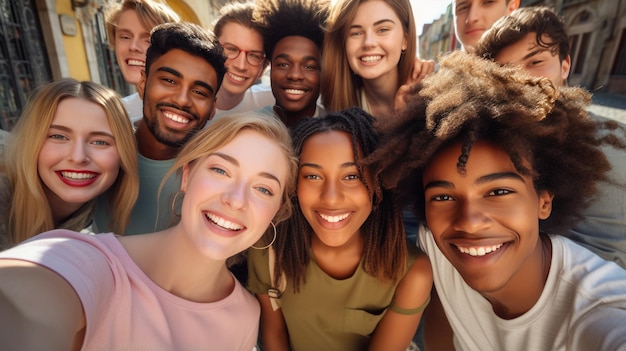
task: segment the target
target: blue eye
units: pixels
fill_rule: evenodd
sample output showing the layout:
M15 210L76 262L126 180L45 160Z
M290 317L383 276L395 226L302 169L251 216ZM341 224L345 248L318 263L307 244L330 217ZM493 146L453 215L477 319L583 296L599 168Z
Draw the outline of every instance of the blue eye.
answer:
M212 167L209 169L219 174L225 175L227 174L226 171L220 168L216 167Z
M262 193L270 196L273 196L273 191L272 193L269 189L262 187L256 187L257 190Z

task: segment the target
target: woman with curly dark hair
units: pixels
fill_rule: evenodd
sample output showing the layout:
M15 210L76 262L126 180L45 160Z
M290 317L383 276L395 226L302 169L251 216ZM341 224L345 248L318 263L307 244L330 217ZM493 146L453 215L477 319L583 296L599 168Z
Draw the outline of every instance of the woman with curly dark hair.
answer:
M255 293L261 304L261 326L264 350L407 350L429 298L432 285L432 274L428 258L413 245L407 246L401 215L390 192L381 190L380 184L359 161L374 151L379 139L372 126L373 118L361 109L353 108L316 118L306 118L292 129L293 144L299 159L297 182L297 197L291 200L296 209L287 222L278 226L277 240L270 250L249 250L249 289Z
M442 59L439 72L425 81L422 89L402 115L384 122L385 142L368 160L388 188L394 188L409 201L425 225L419 233L419 244L430 257L438 299L429 309L442 306L454 336L443 341L459 350L614 350L626 344L626 271L563 237L548 234L574 223L610 167L599 145L608 143L623 148L624 141L598 131L612 127L610 123L597 123L589 118L585 108L590 99L588 93L578 88L556 87L546 78L532 77L519 68L507 67L461 52L456 52ZM426 313L426 346L434 346L441 334L442 320L429 319L436 314Z

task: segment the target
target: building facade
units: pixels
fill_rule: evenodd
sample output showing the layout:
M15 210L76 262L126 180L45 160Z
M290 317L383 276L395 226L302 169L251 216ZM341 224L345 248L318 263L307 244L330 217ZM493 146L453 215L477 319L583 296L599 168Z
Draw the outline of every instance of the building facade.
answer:
M108 47L104 19L104 10L108 3L120 0L0 0L0 129L11 130L17 119L30 93L36 88L48 82L66 77L71 77L81 81L89 80L111 87L123 95L131 93L134 87L128 85L122 78L113 53ZM167 0L168 5L184 20L198 24L206 28L211 28L213 20L226 0Z
M572 85L580 85L592 91L599 91L626 95L626 0L521 0L521 6L547 6L553 8L564 20L568 27L568 33L570 40L572 67L568 81ZM441 54L455 49L458 45L443 34L448 32L454 38L452 11L451 5L448 11L426 28L420 38L420 49L425 48L419 54L424 58L435 59ZM442 48L436 50L430 48Z

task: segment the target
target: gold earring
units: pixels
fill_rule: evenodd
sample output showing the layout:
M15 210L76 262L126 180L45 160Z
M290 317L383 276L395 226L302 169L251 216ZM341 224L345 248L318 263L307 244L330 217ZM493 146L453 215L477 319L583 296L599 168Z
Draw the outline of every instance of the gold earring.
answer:
M251 245L251 248L259 250L261 250L269 248L275 241L277 236L277 232L276 227L273 222L270 222L271 226L272 225L274 233L274 236L272 240L268 245L261 247L256 247L253 245Z

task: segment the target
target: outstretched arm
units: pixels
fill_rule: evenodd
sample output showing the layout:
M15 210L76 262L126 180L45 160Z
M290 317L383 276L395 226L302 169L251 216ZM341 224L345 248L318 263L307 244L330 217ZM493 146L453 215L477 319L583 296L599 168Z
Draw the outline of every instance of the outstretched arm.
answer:
M85 322L82 306L78 297L71 286L61 276L50 270L36 264L18 260L0 259L0 316L0 340L2 340L2 349L13 350L77 350L81 347Z
M369 350L390 350L405 351L409 345L418 327L423 311L417 308L422 307L429 300L433 282L431 265L426 255L421 254L399 283L394 296L393 305L405 311L409 311L418 309L418 312L405 313L401 313L392 309L388 309L376 328L372 337Z
M263 350L272 351L285 351L289 350L289 337L288 332L284 318L282 314L282 309L280 308L275 311L272 308L269 296L267 295L257 294L256 296L260 303L261 309L261 331Z

